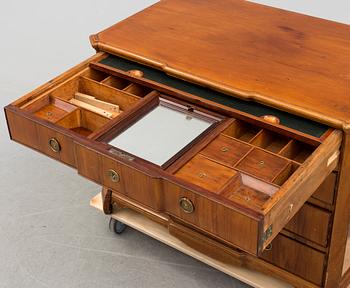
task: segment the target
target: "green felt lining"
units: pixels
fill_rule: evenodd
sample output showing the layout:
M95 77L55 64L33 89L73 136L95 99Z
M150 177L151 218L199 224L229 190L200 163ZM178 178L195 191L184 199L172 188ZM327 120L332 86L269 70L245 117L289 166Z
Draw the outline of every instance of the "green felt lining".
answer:
M144 78L157 82L162 84L197 96L250 114L259 117L265 115L275 115L281 120L281 124L285 126L309 135L319 138L328 130L328 127L324 125L305 118L294 115L256 102L243 100L194 84L172 77L161 71L150 67L115 56L109 55L108 57L100 61L100 63L109 66L125 71L132 70L142 70L144 73Z

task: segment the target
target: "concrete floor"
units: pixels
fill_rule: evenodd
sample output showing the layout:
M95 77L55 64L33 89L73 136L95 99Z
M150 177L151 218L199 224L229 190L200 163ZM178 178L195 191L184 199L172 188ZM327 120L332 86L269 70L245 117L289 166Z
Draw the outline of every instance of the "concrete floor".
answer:
M108 218L89 206L89 199L100 191L100 187L77 175L76 171L27 148L9 140L5 119L2 112L0 118L0 206L0 288L7 287L102 287L248 287L239 282L134 230L128 228L122 236L117 236L108 230ZM96 1L84 1L84 12L75 1L61 1L57 4L53 4L49 1L36 1L30 3L16 1L0 1L0 31L2 35L0 77L0 107L4 106L95 53L88 41L88 35L104 28L151 4L156 1L129 1L102 1L102 6ZM114 12L104 7L113 7Z
M4 117L1 113L0 121L0 287L143 287L249 287L156 241L131 229L127 230L122 236L116 236L107 229L108 218L100 213L89 207L89 199L99 191L99 187L77 175L76 171L9 140ZM55 2L40 0L34 1L0 0L0 33L1 37L0 54L0 106L4 106L14 100L88 57L94 53L88 41L88 35L109 26L118 21L155 2L135 0L121 1L72 1L64 0Z

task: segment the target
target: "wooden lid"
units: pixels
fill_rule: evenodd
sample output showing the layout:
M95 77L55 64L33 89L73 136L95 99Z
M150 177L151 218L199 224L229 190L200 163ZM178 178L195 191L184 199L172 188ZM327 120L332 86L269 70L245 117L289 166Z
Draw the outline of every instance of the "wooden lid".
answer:
M288 111L338 127L350 120L350 26L239 0L214 0L210 1L184 0L163 0L147 9L91 37L92 44L97 50L101 50L147 64L163 70L168 74L246 99L252 99Z

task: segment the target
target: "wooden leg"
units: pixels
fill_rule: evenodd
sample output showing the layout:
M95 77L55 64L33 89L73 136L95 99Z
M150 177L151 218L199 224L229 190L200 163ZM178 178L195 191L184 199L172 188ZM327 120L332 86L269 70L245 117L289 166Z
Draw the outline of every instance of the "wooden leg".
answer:
M108 215L112 214L113 210L112 203L112 191L108 189L102 189L102 194L103 208L103 212L107 215Z
M345 251L348 232L350 213L349 205L350 201L350 179L349 175L350 167L350 123L344 127L344 141L343 146L341 166L338 185L338 189L335 202L335 210L331 234L329 255L328 260L325 281L325 288L331 288L340 287ZM350 276L347 272L343 280L346 282L346 277Z

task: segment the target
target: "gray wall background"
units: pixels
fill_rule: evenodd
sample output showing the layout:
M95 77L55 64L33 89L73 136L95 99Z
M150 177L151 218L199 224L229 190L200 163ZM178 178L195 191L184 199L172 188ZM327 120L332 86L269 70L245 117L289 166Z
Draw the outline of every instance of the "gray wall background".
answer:
M89 199L99 191L98 186L78 176L75 171L13 142L9 141L4 117L1 113L0 121L0 287L181 287L247 287L239 282L130 229L118 238L107 230L107 218L88 206ZM103 0L70 1L66 0L56 1L38 0L32 1L0 0L0 103L2 107L82 61L94 53L88 41L88 36L115 23L156 2L157 1L125 0L121 1ZM349 3L345 0L322 1L318 0L299 0L269 1L256 1L257 2L350 24Z

